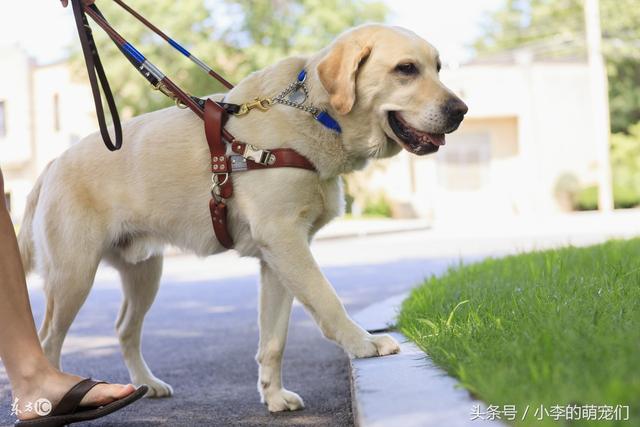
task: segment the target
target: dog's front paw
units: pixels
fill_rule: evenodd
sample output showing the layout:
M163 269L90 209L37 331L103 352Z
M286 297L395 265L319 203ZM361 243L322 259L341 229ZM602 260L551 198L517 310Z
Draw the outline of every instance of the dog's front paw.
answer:
M274 392L263 392L263 402L267 405L269 412L294 411L304 408L304 403L301 397L295 393L283 388Z
M357 344L347 349L347 350L354 358L361 358L383 356L397 353L400 351L400 347L398 343L394 338L387 334L381 335L369 335Z
M139 385L145 384L149 387L149 391L144 395L147 397L159 398L160 397L169 397L173 395L173 391L172 386L157 378L153 376L151 377L133 381L134 384Z

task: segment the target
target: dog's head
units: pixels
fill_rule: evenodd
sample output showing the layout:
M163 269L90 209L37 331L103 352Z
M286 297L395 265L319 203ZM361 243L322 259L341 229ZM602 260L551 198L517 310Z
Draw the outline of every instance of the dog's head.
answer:
M465 103L439 81L440 59L435 48L412 32L401 28L378 25L367 25L345 32L324 52L317 63L317 75L329 97L329 103L338 114L344 129L355 128L361 142L352 142L367 145L359 148L373 156L382 157L397 153L401 146L413 154L422 155L436 152L445 142L445 134L457 129L468 109Z

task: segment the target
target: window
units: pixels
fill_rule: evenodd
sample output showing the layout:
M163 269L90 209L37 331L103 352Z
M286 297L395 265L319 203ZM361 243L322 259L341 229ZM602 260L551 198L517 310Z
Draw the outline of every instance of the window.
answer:
M440 183L445 189L453 191L478 191L488 184L491 155L491 143L489 133L463 133L450 137L445 150L441 151L438 155L438 174Z
M2 137L6 136L6 102L2 100L0 100L0 137Z
M60 104L59 95L60 94L56 93L53 96L53 127L55 132L59 132L60 130Z

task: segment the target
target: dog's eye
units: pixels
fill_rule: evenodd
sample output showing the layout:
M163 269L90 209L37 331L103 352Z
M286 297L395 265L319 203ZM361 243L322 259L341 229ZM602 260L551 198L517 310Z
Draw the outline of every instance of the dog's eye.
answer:
M438 74L439 73L442 67L441 61L438 59L436 66L437 70Z
M404 75L415 75L419 73L418 69L414 63L401 63L403 64L399 64L395 67L395 71L396 71Z

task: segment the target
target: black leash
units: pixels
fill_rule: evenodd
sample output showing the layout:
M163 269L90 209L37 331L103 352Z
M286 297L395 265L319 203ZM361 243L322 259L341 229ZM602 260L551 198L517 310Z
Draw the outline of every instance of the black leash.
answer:
M85 61L92 91L100 130L105 146L111 151L119 150L122 145L122 128L116 104L112 93L93 38L92 32L87 20L81 0L71 0L74 15ZM112 141L108 131L105 115L102 103L102 94L104 94L113 121L113 125L115 132L115 143ZM100 12L94 4L91 7Z

